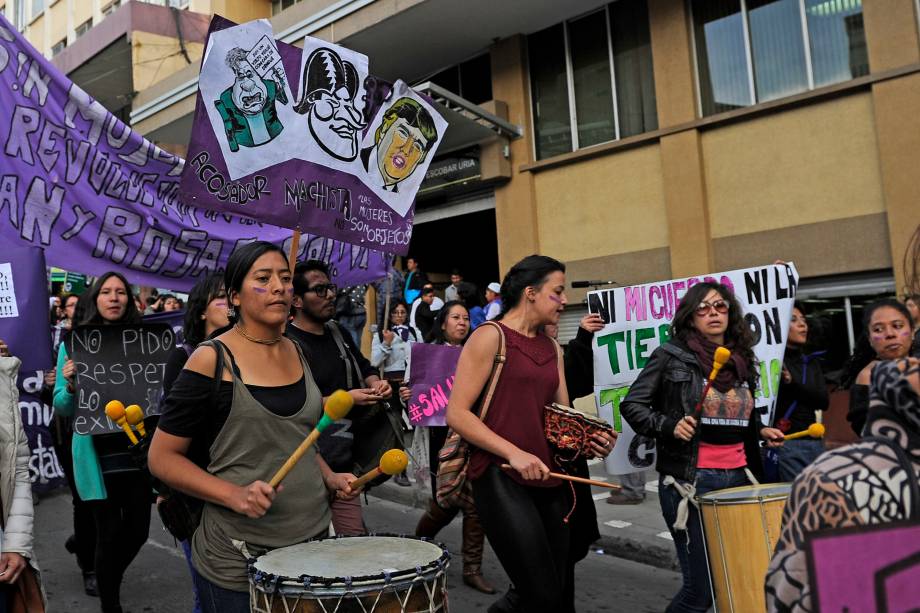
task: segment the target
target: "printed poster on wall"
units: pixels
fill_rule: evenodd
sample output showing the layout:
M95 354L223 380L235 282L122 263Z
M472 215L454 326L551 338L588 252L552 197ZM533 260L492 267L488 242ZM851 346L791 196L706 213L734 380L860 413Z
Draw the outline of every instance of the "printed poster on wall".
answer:
M754 397L755 407L764 424L771 423L781 374L787 334L799 275L792 263L784 265L773 265L633 286L588 292L589 312L600 314L607 325L593 336L595 396L600 416L621 433L612 453L606 460L606 468L609 474L628 474L651 468L655 462L655 440L635 433L620 413L620 404L655 349L669 339L670 324L681 298L690 287L702 281L715 281L730 287L740 303L756 340L754 352L759 362L758 370L760 377Z

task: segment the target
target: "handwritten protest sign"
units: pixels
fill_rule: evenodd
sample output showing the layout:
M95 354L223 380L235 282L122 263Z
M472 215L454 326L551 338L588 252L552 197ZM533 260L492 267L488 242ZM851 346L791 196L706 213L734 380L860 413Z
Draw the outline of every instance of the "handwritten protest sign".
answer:
M835 529L814 533L806 537L806 550L813 605L816 613L859 612L905 612L917 610L920 579L920 521Z
M0 338L9 346L11 354L22 360L22 372L50 368L54 363L51 351L51 335L48 323L49 298L46 277L45 262L42 250L36 247L24 247L17 244L4 243L0 253Z
M208 210L242 216L252 220L305 231L390 253L406 254L411 236L415 193L448 125L431 105L400 82L392 87L367 76L367 57L333 44L308 38L303 49L275 40L285 77L274 69L262 77L250 61L254 49L261 62L258 46L271 31L267 20L238 25L219 17L213 17L202 66L187 165L181 176L181 193L185 202Z
M613 425L621 434L613 451L605 461L609 474L626 474L641 471L653 465L655 460L655 440L635 433L620 413L620 404L655 349L669 339L670 324L681 298L690 287L702 281L715 281L732 288L741 305L756 340L754 352L759 362L760 381L755 394L755 406L765 424L771 423L781 373L787 333L799 274L792 264L738 270L696 277L588 292L589 312L601 314L607 325L593 337L595 396L600 416Z
M412 425L423 426L446 426L446 411L461 350L459 347L413 343L411 347L410 362L411 366L410 375L411 396L408 405L409 418Z
M166 324L139 324L135 325L83 326L76 328L70 336L68 351L75 364L76 409L73 425L74 431L80 434L101 434L121 430L104 413L105 404L112 400L120 400L126 405L139 404L146 415L159 414L159 398L166 361L176 342L173 330Z
M40 393L45 373L48 369L31 370L20 369L17 384L19 395L19 408L21 415L23 428L26 434L30 450L30 457L28 465L33 491L43 492L66 485L65 475L53 443L51 427L54 416L53 408L41 400ZM70 453L69 443L61 452Z
M202 211L179 199L179 178L186 161L145 140L75 85L40 54L0 14L0 106L10 112L0 130L0 220L0 234L4 247L10 243L44 248L47 264L98 276L112 269L124 273L132 282L187 291L207 273L223 269L231 252L238 246L258 239L289 245L291 230L232 215L227 211ZM386 254L371 249L371 244L344 247L340 242L338 248L326 250L334 257L340 285L356 285L386 276Z

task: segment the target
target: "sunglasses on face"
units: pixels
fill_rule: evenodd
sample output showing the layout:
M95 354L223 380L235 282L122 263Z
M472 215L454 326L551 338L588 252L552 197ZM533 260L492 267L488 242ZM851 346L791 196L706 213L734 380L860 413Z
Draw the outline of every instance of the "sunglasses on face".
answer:
M696 315L703 316L709 313L712 308L718 313L723 315L729 311L729 304L723 300L717 300L711 303L704 301L697 306L695 310Z
M337 292L337 286L334 284L318 284L307 289L306 293L312 292L317 296L321 298L325 297L328 293L332 293L334 296Z

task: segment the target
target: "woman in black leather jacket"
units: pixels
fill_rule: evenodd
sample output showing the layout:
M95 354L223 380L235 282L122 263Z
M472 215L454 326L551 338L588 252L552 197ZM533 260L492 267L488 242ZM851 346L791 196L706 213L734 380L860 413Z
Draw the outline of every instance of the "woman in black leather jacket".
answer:
M671 326L671 340L655 350L621 405L622 414L637 434L656 439L657 469L660 474L659 495L663 515L674 541L683 577L683 585L668 607L668 612L707 611L712 603L709 574L702 531L697 510L689 501L695 496L714 490L744 485L749 482L748 473L762 474L758 439L765 438L772 447L782 445L783 434L776 429L762 426L754 395L757 377L752 334L743 317L740 306L730 289L720 284L705 282L692 286L681 301ZM694 412L712 367L714 350L721 345L733 353L715 380L704 401L699 416Z

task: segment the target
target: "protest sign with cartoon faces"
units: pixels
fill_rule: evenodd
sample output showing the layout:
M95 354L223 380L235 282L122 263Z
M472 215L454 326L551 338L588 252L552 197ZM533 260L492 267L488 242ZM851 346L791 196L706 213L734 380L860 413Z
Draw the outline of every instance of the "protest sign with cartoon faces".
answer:
M300 98L293 109L307 118L310 144L309 160L353 174L361 174L361 164L357 161L362 130L365 126L363 111L366 99L364 83L368 75L368 57L350 50L315 38L306 37L301 63Z
M401 216L405 216L411 206L418 188L432 159L436 144L442 139L448 123L421 97L400 80L395 83L390 98L380 109L371 124L362 144L361 158L366 172L364 182L387 204Z
M293 110L293 98L270 23L266 20L258 20L211 33L198 84L215 134L220 145L230 178L234 180L290 158L306 156L303 132L306 123L303 116Z

